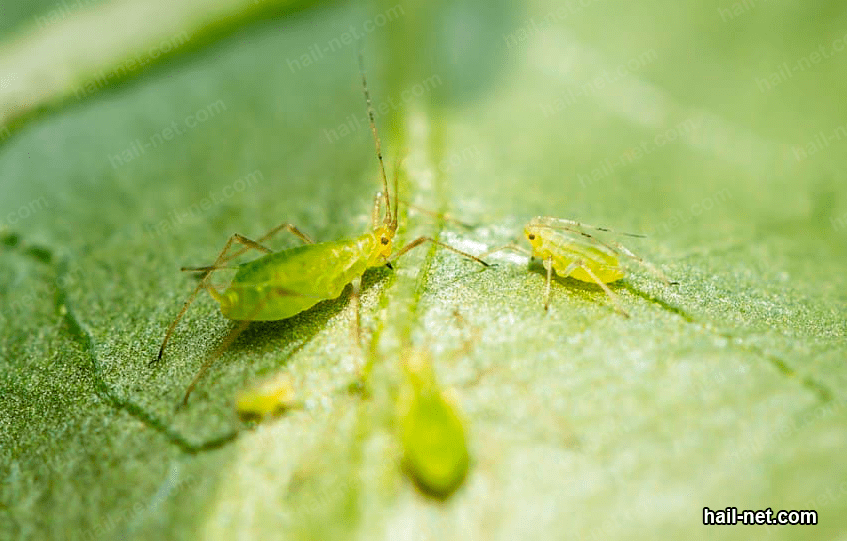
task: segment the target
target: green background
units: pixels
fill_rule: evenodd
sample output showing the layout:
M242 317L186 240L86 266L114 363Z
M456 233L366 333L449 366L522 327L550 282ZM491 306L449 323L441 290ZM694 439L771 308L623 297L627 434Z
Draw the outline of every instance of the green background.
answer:
M0 538L51 539L207 538L380 539L834 539L847 528L845 315L847 212L845 181L847 53L834 49L847 32L847 15L838 2L804 6L785 1L681 5L655 1L511 2L310 3L185 0L150 4L173 18L167 35L154 20L119 18L104 1L39 26L58 4L44 1L3 5L0 29L0 262L0 465ZM160 367L148 368L167 325L195 282L178 267L209 263L234 231L255 238L280 222L294 222L319 241L352 236L366 229L379 176L366 124L334 139L327 131L365 117L356 57L360 40L340 42L351 26L362 35L374 104L396 104L377 118L389 167L403 156L402 197L477 225L471 230L403 211L399 242L427 233L475 254L513 240L533 215L566 217L650 235L626 243L681 283L668 287L638 268L614 289L631 318L620 317L598 287L556 279L549 313L542 310L543 271L517 254L493 254L489 271L441 250L422 248L405 256L395 272L377 268L365 275L361 306L365 356L374 366L368 398L346 391L364 358L354 339L354 309L348 294L285 321L250 325L200 384L187 410L174 411L187 383L232 326L205 296L190 309ZM463 487L443 503L421 496L400 469L393 416L401 350L408 345L430 351L441 381L464 411L473 463ZM232 407L238 391L280 371L289 373L306 408L257 425L240 422ZM702 507L818 510L818 526L703 527ZM75 89L184 31L180 46L79 100ZM137 140L152 143L145 153L121 163L115 160ZM390 11L393 17L369 33L362 29ZM303 58L316 46L326 51L307 66ZM182 133L166 141L165 129L175 124Z

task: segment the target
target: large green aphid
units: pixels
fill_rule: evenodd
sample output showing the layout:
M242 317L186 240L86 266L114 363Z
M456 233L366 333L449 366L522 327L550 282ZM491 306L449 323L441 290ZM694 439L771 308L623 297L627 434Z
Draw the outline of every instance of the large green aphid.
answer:
M255 242L237 233L231 237L212 265L182 269L203 273L200 281L168 328L157 357L151 364L160 360L178 323L199 292L205 289L220 305L221 312L225 317L242 322L218 350L208 358L186 391L183 403L187 400L194 387L217 356L250 321L282 320L293 316L325 300L337 298L348 284L353 283L356 293L362 275L369 268L383 266L424 242L432 242L487 266L482 260L424 235L408 243L392 257L394 238L398 228L398 211L397 176L395 170L393 211L384 164L362 60L360 55L360 68L367 109L381 175L383 191L376 196L372 216L372 229L352 239L315 243L295 226L287 223L277 226ZM236 274L227 288L220 291L209 281L213 273L251 249L267 254L258 259L238 266ZM301 246L275 252L261 244L283 230L292 233L306 244ZM241 244L241 248L230 254L235 244ZM386 211L380 221L380 213L383 203Z
M439 498L446 498L460 486L468 471L469 461L465 427L457 406L448 399L436 380L429 355L419 350L409 354L405 362L406 379L401 391L399 416L400 434L406 470L423 492Z

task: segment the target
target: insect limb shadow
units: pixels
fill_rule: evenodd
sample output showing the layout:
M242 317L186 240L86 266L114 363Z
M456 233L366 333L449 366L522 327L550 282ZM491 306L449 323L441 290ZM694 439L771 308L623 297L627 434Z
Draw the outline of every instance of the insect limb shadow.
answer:
M689 314L682 309L659 298L655 297L636 288L628 282L623 282L622 287L635 296L659 306L665 310L681 317L688 323L697 323L697 321Z
M430 242L449 250L459 255L477 262L487 268L492 266L492 265L478 257L460 250L440 241L428 236L422 236L410 242L398 251L391 259L388 263L392 263L398 260L402 255L426 242Z

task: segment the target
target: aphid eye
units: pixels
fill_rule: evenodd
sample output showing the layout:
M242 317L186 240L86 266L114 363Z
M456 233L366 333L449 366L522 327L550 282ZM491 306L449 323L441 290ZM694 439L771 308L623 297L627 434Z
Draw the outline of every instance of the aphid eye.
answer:
M381 237L381 241L380 239L381 244L385 245L389 244L389 239L386 237Z
M529 234L527 238L530 240L534 240L535 239L535 235L533 234Z

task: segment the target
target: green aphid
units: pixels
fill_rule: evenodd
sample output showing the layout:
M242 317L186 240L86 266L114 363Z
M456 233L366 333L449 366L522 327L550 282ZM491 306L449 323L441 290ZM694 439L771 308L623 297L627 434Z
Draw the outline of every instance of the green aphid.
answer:
M236 402L236 412L244 419L262 419L276 415L292 409L302 407L302 402L297 399L296 391L291 376L285 373L281 373L263 381L239 393Z
M178 323L199 292L205 289L220 305L221 313L227 318L242 322L217 351L207 359L187 389L182 404L186 403L190 394L207 369L219 354L250 321L269 321L286 319L308 309L322 301L339 297L348 284L354 283L354 294L362 275L369 268L384 266L413 248L427 242L433 242L488 267L484 261L429 237L422 236L410 242L393 255L393 240L398 228L398 202L396 169L394 181L394 208L392 213L391 202L379 138L374 119L374 114L362 65L361 70L362 82L382 180L383 191L376 196L372 215L372 229L355 238L316 243L292 224L282 224L255 241L238 234L231 237L212 265L182 269L202 273L202 278L168 328L157 356L150 364L160 361L167 345ZM256 260L239 265L233 279L223 291L217 289L209 280L214 272L227 267L227 263L250 250L255 250L266 254ZM261 244L283 230L297 236L305 245L274 252ZM236 243L244 246L233 253L229 253ZM384 203L385 209L384 217L380 220L380 210Z
M588 231L592 230L632 237L643 238L643 235L628 233L617 233L611 229L579 223L573 220L544 216L538 216L529 221L524 228L524 235L531 245L531 250L527 250L520 246L511 244L490 250L478 257L485 257L495 252L506 249L516 250L541 260L546 272L546 284L544 292L543 305L546 311L549 306L552 278L553 273L563 278L569 277L582 282L591 283L600 286L614 304L620 314L629 317L617 297L607 285L623 278L626 274L626 270L620 260L627 260L633 262L644 268L668 285L677 283L669 280L662 271L633 253L630 249L611 239L604 240Z
M401 440L404 456L404 465L408 473L423 492L438 498L447 498L460 486L467 474L469 461L465 427L457 405L447 398L437 383L428 353L411 352L405 364L406 378L401 394L399 418Z

